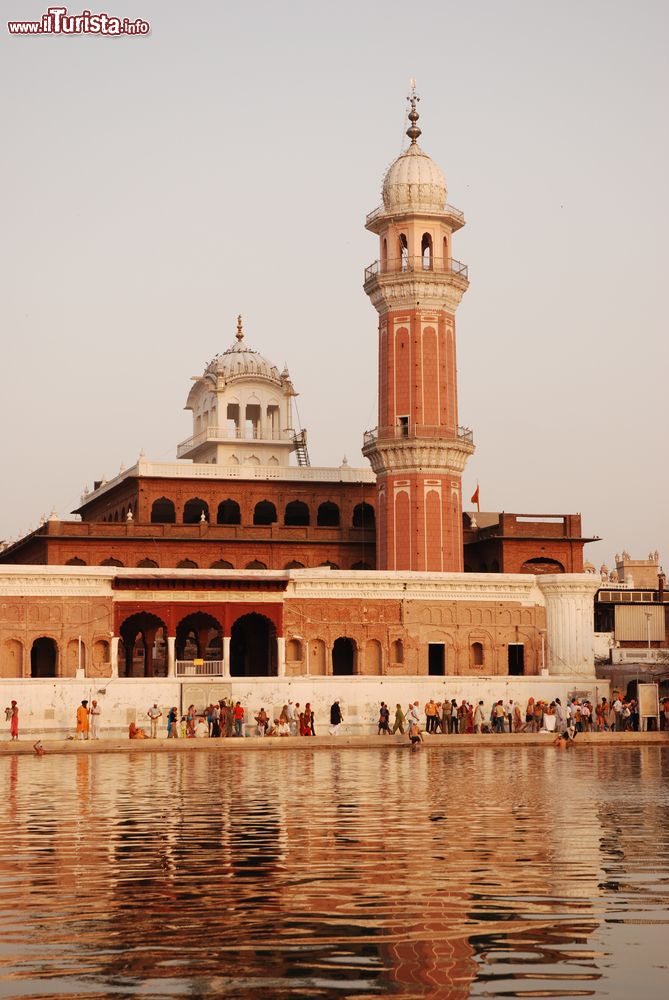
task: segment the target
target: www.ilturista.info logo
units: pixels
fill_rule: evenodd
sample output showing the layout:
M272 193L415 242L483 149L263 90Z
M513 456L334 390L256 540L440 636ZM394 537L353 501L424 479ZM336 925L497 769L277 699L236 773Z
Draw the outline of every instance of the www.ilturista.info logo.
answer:
M20 35L74 34L90 33L114 36L131 35L147 35L150 30L150 22L140 19L119 18L103 12L95 14L86 9L77 15L68 14L67 7L50 7L38 21L7 21L9 34Z

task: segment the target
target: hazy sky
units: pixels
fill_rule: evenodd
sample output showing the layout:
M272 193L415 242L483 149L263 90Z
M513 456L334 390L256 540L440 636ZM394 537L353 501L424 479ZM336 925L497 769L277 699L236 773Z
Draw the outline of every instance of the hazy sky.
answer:
M3 145L1 238L3 370L0 417L5 472L0 537L15 538L54 506L62 516L77 505L83 486L134 462L141 448L154 460L171 460L192 423L183 408L193 375L234 340L236 314L241 311L249 344L292 372L313 465L362 464L361 433L376 424L376 313L362 290L363 268L377 257L377 238L364 231L364 215L378 205L383 171L401 151L409 76L418 77L423 147L443 168L451 202L465 212L468 226L454 238L454 255L469 264L471 285L458 311L459 421L473 428L477 449L464 474L464 496L480 481L482 509L537 513L582 512L585 532L605 539L586 550L597 565L625 547L637 558L656 548L669 563L666 314L668 194L669 5L665 2L498 0L340 3L109 1L102 10L152 23L148 37L9 37L6 20L39 17L48 5L35 0L2 0L0 59Z

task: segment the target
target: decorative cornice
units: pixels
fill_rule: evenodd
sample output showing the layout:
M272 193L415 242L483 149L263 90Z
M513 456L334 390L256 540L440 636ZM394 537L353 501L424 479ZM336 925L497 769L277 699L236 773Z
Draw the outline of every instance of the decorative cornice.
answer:
M385 442L378 439L363 447L362 453L370 461L373 471L379 476L390 472L407 471L420 471L439 472L458 475L462 473L469 457L475 450L475 446L470 442L460 439L444 440L408 438Z
M467 278L457 274L445 274L433 272L411 272L375 275L365 282L364 289L377 311L381 314L393 309L419 307L455 312L469 284Z

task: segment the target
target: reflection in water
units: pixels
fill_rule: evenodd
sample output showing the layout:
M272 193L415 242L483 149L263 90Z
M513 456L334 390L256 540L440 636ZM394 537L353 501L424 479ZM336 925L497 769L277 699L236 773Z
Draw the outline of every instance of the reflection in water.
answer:
M537 748L426 749L414 755L403 748L227 754L212 752L0 759L3 803L0 818L0 996L71 998L204 996L417 997L452 1000L469 997L628 997L640 991L648 998L664 995L666 925L669 896L669 748L580 747L568 754Z

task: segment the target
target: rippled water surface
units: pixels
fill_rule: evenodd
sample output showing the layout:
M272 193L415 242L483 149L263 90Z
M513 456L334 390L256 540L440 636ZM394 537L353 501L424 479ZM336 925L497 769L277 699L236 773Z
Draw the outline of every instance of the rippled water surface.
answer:
M400 998L531 997L665 997L669 992L669 749L577 746L567 753L550 748L383 749L379 750L158 753L0 758L0 997L373 997L386 994Z

